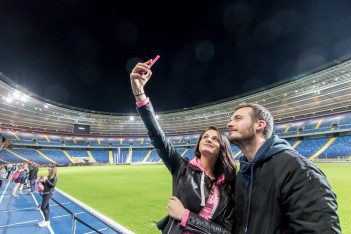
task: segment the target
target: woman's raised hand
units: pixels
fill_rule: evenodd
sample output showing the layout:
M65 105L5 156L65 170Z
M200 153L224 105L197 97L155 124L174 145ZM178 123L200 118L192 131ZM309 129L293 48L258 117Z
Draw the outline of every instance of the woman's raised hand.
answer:
M132 89L134 95L138 96L144 94L144 87L145 85L151 77L152 75L152 73L148 65L151 64L152 60L151 59L144 63L139 63L135 66L130 74L131 85Z

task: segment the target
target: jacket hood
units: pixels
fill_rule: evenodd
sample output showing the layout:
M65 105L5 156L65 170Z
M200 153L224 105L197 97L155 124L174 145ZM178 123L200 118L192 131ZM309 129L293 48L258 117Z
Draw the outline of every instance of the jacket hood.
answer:
M293 150L289 143L275 135L270 138L260 147L255 156L252 162L248 162L245 156L240 158L240 169L239 173L243 175L245 179L245 183L248 188L248 208L246 220L246 229L249 224L251 209L252 191L253 187L254 169L255 167L260 165L274 156L286 150Z
M293 150L293 149L287 141L283 139L281 139L276 135L275 135L270 138L260 147L255 156L252 162L250 164L244 156L240 158L240 171L243 173L248 172L249 168L252 166L256 166L260 165L265 161L266 161L275 155L280 153L281 152L287 150Z
M205 194L204 189L205 183L204 179L205 177L204 175L206 174L208 176L206 172L202 166L201 163L200 159L199 159L195 157L195 158L190 161L190 164L194 166L200 170L202 171L201 176L200 193L201 191L201 203L200 205L204 207L205 205ZM219 178L218 178L216 182L213 186L217 186L224 183L225 181L225 177L223 173L222 176Z

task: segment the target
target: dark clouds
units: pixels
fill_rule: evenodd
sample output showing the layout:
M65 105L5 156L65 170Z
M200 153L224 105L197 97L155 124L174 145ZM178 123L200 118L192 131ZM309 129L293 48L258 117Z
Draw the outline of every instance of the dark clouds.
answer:
M146 89L158 111L162 111L185 108L235 96L296 75L327 63L345 55L349 55L351 51L351 2L346 0L312 0L270 1L266 0L234 1L225 0L211 1L100 1L60 0L47 2L39 1L0 1L0 70L14 81L39 95L52 100L77 107L110 112L134 112L134 101L130 91L129 71L137 61L153 58L158 53L162 57L153 68L153 77Z

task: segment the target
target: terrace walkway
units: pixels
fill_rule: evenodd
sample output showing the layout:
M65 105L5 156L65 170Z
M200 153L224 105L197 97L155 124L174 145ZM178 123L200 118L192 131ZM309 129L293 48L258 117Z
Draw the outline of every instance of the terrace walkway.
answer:
M23 195L12 196L11 191L14 184L9 182L3 181L3 185L0 189L0 233L12 234L25 233L34 233L39 234L56 233L60 234L73 233L85 234L92 233L116 233L120 234L125 233L127 234L134 233L106 217L60 190L56 189L53 197L60 205L51 200L50 203L50 226L42 228L38 227L38 222L42 221L44 217L41 211L36 208L41 201L41 198L39 194L35 193L31 195L28 194L28 190L23 190ZM75 231L73 228L73 217L68 211L68 210L76 215L77 218L95 229L95 231L78 221L76 221Z

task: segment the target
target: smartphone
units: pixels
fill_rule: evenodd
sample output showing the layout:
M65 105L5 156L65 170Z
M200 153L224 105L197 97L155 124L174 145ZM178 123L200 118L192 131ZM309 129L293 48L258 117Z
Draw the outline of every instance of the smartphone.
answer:
M150 69L153 65L153 64L157 63L156 62L160 57L160 55L157 55L152 61L150 65L149 64Z
M160 55L158 55L153 59L152 60L152 61L150 65L149 66L150 69L156 62L160 57ZM143 75L146 73L142 71L140 74Z

